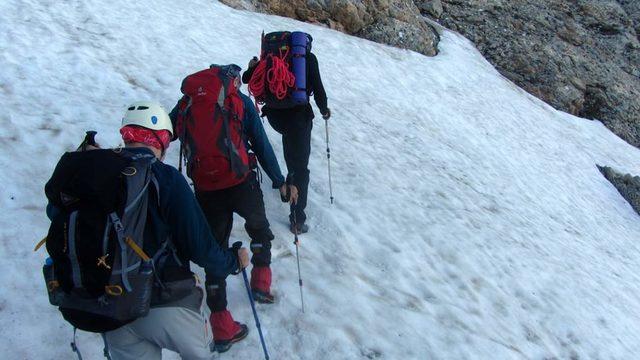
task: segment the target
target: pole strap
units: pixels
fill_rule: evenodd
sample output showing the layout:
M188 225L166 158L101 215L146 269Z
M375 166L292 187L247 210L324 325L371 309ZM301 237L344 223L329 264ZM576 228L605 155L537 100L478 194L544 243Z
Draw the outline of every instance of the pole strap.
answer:
M103 341L104 344L103 355L107 360L112 360L112 358L111 358L108 344L107 340L106 335L105 333L101 333L101 334Z
M75 352L78 358L78 360L83 360L81 353L78 348L76 344L77 343L76 336L77 329L75 326L73 329L73 339L71 343L70 344L71 347L73 352Z

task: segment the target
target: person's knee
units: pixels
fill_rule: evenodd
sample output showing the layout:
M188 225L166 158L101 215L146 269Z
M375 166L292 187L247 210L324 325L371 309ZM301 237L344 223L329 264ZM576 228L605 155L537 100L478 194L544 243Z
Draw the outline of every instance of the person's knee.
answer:
M308 171L309 156L310 156L309 152L304 149L305 148L296 147L292 152L290 156L290 160L293 171Z
M275 238L269 226L268 222L260 222L259 225L261 226L254 226L257 224L253 224L248 222L245 225L245 229L252 240L252 242L269 242Z
M106 333L106 341L113 360L134 360L142 358L144 356L149 359L160 359L161 355L161 347L141 338L134 333L129 325L128 325Z

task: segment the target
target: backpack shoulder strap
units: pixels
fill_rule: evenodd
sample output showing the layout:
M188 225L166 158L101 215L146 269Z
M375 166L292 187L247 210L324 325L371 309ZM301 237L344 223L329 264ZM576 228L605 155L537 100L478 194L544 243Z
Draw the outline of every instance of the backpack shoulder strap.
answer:
M153 174L151 166L157 160L154 154L146 153L135 153L123 150L121 154L131 160L128 166L123 169L122 173L125 177L127 194L125 206L121 216L114 212L108 215L115 230L120 251L119 263L114 263L114 270L111 274L119 274L123 285L127 291L131 291L132 288L128 278L128 273L136 269L139 262L132 256L136 256L146 260L137 250L142 248L144 239L144 230L146 223L148 204L148 185L153 183Z

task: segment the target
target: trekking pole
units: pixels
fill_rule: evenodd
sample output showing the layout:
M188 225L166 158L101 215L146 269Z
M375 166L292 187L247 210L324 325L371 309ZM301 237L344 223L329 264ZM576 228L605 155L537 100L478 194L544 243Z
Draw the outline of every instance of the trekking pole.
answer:
M179 163L178 170L181 174L182 172L183 158L183 154L184 148L183 150L183 145L182 141L180 141L179 156Z
M256 325L259 335L263 351L265 356L265 360L269 360L269 356L264 339L259 320L255 306L255 304L252 293L250 287L248 277L246 272L246 268L243 268L242 271L244 281L250 302L252 310ZM237 252L241 247L242 243L238 241L233 244L232 248Z
M299 285L301 302L302 312L305 313L304 307L303 292L303 282L301 278L300 264L299 253L299 244L297 224L297 219L296 215L295 206L294 207L293 215L294 225L294 243L296 247L296 255Z
M333 196L332 187L331 166L330 157L329 136L329 132L328 119L325 119L326 141L326 151L328 163L328 176L329 180L330 200L331 204L333 204L333 200L334 200Z

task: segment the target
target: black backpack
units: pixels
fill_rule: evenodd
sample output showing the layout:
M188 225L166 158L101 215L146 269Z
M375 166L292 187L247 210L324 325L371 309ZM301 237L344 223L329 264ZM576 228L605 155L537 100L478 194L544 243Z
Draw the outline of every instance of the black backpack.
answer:
M310 92L307 82L308 73L307 58L311 50L312 37L308 33L301 32L277 31L262 35L261 44L261 55L257 66L253 73L249 83L249 91L256 99L258 103L264 104L271 108L278 109L285 109L308 104Z
M50 257L43 270L51 304L59 307L64 318L76 328L92 332L104 332L116 329L148 313L154 284L154 261L143 251L143 235L146 222L150 187L158 186L151 169L156 157L149 153L136 153L123 149L101 149L79 152L68 152L62 156L45 188L51 211L52 220L46 240L46 247Z

